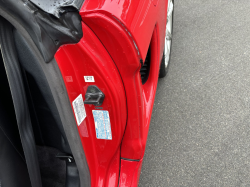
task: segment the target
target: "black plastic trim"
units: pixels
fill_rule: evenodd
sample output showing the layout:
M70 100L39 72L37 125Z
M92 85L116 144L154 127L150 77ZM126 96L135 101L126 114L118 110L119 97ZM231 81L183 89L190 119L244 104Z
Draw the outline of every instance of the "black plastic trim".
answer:
M32 127L25 90L20 66L18 60L17 54L15 50L15 45L13 37L12 30L13 30L12 25L2 18L0 16L0 41L1 49L3 57L4 64L10 88L16 116L19 132L25 157L32 187L42 187L41 177L40 172L36 149L35 141L33 133Z
M28 32L34 42L41 53L45 62L49 62L53 59L54 55L59 47L64 44L75 43L79 42L83 35L82 30L81 22L81 18L78 11L70 9L69 11L66 11L58 18L45 12L34 5L34 4L27 0L0 0L0 14L3 14L3 12L21 24L23 28Z
M46 61L41 51L36 42L32 37L32 33L35 34L33 31L30 35L29 29L26 27L26 21L23 21L24 18L17 18L18 16L14 11L10 11L8 7L11 7L11 3L14 4L19 4L18 6L24 6L19 1L11 0L6 1L0 0L0 16L2 16L10 22L22 35L32 50L34 54L39 62L48 82L58 110L62 123L67 138L74 158L79 172L80 182L81 187L86 187L91 186L90 174L84 151L82 146L81 141L75 120L70 101L68 97L66 88L60 71L56 61L53 57L51 61L47 61ZM4 7L5 3L9 6ZM29 14L27 18L28 20L30 15ZM50 62L46 64L45 62Z
M138 162L141 160L133 159L123 158L121 157L122 161L123 160L131 161Z
M141 67L140 72L142 84L145 84L147 81L149 76L150 70L151 54L151 47L149 47L146 58L144 63L141 63ZM140 62L142 62L141 60Z

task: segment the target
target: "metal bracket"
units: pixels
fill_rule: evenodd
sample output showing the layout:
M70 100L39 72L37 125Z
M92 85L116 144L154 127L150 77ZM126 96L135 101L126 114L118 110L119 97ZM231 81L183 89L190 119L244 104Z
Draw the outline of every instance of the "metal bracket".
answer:
M90 85L87 89L87 91L85 95L85 99L86 98L84 102L86 104L92 104L96 106L101 106L105 97L105 96L101 90L96 86L94 85Z

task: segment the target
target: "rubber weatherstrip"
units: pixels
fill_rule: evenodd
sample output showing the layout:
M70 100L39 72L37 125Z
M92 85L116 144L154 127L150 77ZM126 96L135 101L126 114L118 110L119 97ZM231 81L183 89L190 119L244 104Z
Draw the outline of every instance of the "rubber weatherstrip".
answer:
M0 5L0 16L2 16L16 28L22 35L32 50L35 56L38 60L45 75L47 79L59 113L63 126L67 138L74 158L79 172L80 182L81 187L91 187L91 178L84 150L82 145L77 126L74 115L72 110L72 106L68 96L64 81L57 63L54 58L48 63L45 62L42 55L29 34L26 27L22 23L18 21L14 15L8 12L2 7ZM9 2L8 0L4 2ZM20 17L25 17L24 15Z
M40 173L38 160L37 156L35 143L30 116L25 92L24 85L22 78L21 69L18 60L17 54L15 48L13 37L13 32L12 34L13 29L12 25L4 19L0 17L0 47L2 54L5 68L10 88L14 106L18 127L23 148L26 162L29 174L32 187L42 187L41 177Z

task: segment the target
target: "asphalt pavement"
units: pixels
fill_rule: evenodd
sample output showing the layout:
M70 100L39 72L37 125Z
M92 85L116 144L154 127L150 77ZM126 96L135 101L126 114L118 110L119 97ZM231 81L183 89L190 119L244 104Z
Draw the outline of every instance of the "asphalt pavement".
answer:
M227 187L250 186L250 0L175 0L174 21L174 34L171 57L171 63L167 77L159 80L144 159L141 174L139 187L182 187L223 186Z

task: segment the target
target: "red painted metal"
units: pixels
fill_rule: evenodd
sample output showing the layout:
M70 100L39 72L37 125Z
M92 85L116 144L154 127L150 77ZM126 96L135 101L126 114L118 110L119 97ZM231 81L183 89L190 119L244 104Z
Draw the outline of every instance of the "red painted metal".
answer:
M83 21L90 27L100 40L108 51L115 63L122 77L126 92L128 112L128 118L125 136L124 135L121 152L121 157L132 159L141 159L143 156L145 148L146 140L155 93L158 77L155 68L159 68L160 59L163 54L166 19L167 1L161 0L155 7L152 0L135 1L129 0L99 0L98 3L90 0L86 0L80 12ZM155 33L155 38L153 43L158 42L154 46L154 57L151 68L150 79L146 84L142 86L139 73L140 65L140 59L145 60L150 42L152 42L153 32Z
M85 105L86 112L87 116L83 122L78 127L79 132L88 163L91 176L91 186L117 186L119 175L120 151L120 146L126 123L127 113L125 92L121 78L117 69L109 55L98 39L86 25L82 24L84 35L80 42L75 45L65 45L59 49L55 56L62 74L68 93L71 103L75 100L78 95L82 94L84 100L87 87L90 85L96 85L105 95L104 101L101 107L109 112L112 134L112 140L105 140L96 138L95 126L92 111L96 109L94 105ZM83 76L94 76L95 82L93 83L86 83Z
M138 161L134 161L124 160L122 158L121 163L120 176L119 185L120 186L133 187L137 187L139 180L139 178L141 170L142 163L142 159Z
M159 36L162 42L164 40L165 32L166 19L167 13L167 0L105 0L86 0L83 5L80 12L83 18L84 22L90 17L96 14L101 17L106 16L112 20L115 20L120 23L120 27L122 25L124 32L129 32L136 44L143 60L145 59L150 42L154 28L157 23L159 24L161 36ZM164 41L162 43L159 51L162 51L164 47Z
M92 187L112 186L118 186L118 182L120 187L137 186L139 180L140 170L144 153L157 84L160 63L163 52L167 10L167 0L85 0L80 12L83 22L83 39L77 44L64 46L59 49L55 56L63 76L71 103L80 93L84 96L88 85L93 84L98 86L105 94L105 99L102 106L104 110L108 110L111 118L112 140L101 140L96 138L95 128L92 111L96 107L89 105L85 105L87 116L83 123L78 127L90 171ZM145 59L150 45L151 53L151 61L149 78L146 83L142 85L139 71L142 63ZM84 83L83 75L91 75L95 77L96 83ZM129 161L123 159L130 159L138 161Z

